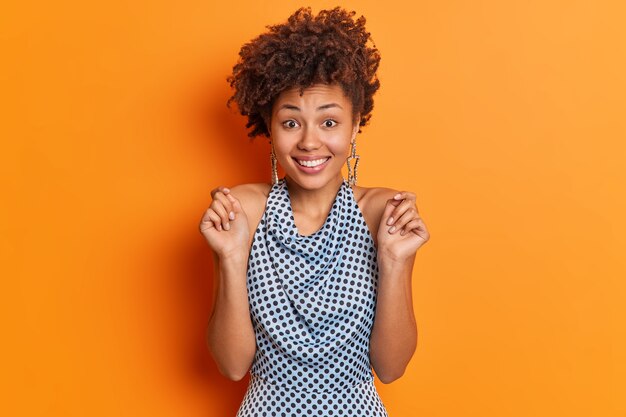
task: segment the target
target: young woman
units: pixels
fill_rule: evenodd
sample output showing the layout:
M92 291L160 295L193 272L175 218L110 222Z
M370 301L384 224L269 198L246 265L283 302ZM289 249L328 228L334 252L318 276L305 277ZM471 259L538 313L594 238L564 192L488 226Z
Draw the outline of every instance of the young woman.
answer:
M266 135L271 145L272 183L241 184L230 188L220 186L211 191L212 201L199 226L215 257L214 308L207 328L207 343L221 373L234 381L242 379L249 370L251 379L237 416L388 416L374 385L372 367L383 384L401 377L416 348L417 331L412 302L411 277L416 252L430 237L419 215L413 192L356 186L356 137L371 115L374 94L380 86L375 74L381 59L366 30L363 17L353 21L354 13L337 8L312 15L310 8L300 8L283 24L268 26L269 30L243 46L229 82L235 93L228 102L235 101L251 128L250 136ZM342 164L348 163L348 179L342 178ZM277 166L281 166L286 175L278 179Z

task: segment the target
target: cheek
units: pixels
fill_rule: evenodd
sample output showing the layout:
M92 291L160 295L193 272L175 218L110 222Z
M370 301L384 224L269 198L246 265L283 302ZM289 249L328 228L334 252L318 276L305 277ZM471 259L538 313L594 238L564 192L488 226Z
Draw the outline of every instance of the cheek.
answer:
M335 131L328 132L325 136L323 140L327 148L333 153L337 155L341 154L345 154L349 152L351 139L352 137L352 132L351 128L345 126Z
M274 145L274 149L278 159L281 160L287 158L288 158L288 156L289 150L286 149L276 144Z
M290 154L292 150L289 146L289 142L285 140L281 140L280 138L272 138L274 150L279 161L283 162L291 159Z

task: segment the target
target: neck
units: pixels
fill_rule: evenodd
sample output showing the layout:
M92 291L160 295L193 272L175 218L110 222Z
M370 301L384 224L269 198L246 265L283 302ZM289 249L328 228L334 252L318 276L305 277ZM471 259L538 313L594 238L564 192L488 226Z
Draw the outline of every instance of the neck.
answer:
M339 174L320 188L310 189L304 188L291 178L285 175L285 180L287 184L292 209L294 212L305 213L309 216L314 217L326 217L328 214L343 181L343 177Z

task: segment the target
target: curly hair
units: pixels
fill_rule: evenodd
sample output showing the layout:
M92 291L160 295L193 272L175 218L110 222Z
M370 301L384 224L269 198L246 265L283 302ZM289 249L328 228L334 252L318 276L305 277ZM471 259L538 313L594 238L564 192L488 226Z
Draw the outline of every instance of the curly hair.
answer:
M270 136L268 128L273 102L282 91L299 87L301 96L305 88L317 83L339 84L352 103L354 120L360 112L359 130L369 122L373 108L373 96L380 86L376 73L380 60L380 55L364 26L366 19L362 16L355 21L352 17L356 12L349 12L339 7L329 10L321 10L316 17L312 15L310 7L301 7L289 17L287 23L265 26L269 30L242 46L239 55L239 60L227 80L235 93L226 101L229 108L232 101L236 102L241 114L248 117L246 128L253 127L247 136L252 137L260 135ZM368 47L368 39L373 45Z

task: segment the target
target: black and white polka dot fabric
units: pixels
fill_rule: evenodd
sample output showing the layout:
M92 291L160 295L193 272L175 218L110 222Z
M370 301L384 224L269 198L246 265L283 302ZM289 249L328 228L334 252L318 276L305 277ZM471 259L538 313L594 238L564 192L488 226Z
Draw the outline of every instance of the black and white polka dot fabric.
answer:
M248 262L247 285L251 316L256 336L257 350L250 371L250 382L236 417L270 417L331 416L376 417L388 415L373 382L374 378L369 359L369 341L375 313L378 273L374 242L348 183L344 178L323 226L315 233L305 236L299 234L295 224L286 181L284 177L271 187L263 216L255 233Z

